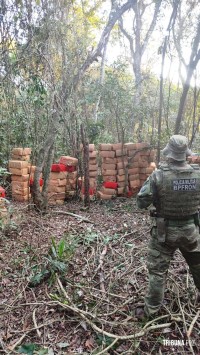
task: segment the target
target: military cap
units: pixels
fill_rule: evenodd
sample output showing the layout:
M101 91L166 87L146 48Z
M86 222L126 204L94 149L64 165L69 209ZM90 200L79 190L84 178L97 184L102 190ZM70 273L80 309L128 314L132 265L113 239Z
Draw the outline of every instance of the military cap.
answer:
M170 139L168 143L164 149L162 150L162 154L167 158L171 158L177 161L182 161L186 160L186 157L190 155L192 155L192 151L188 148L188 141L186 137L181 135L173 135Z

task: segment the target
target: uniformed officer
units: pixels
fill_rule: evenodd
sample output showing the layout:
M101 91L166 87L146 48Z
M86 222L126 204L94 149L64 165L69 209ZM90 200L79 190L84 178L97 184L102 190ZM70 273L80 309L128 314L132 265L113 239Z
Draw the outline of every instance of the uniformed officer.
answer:
M187 156L192 154L188 147L187 137L179 135L173 135L162 152L165 158L165 163L161 163L158 169L154 171L144 184L137 196L137 204L139 208L148 208L152 203L155 207L156 224L151 231L151 237L148 250L147 266L149 274L149 282L148 289L145 300L144 314L148 317L153 315L158 312L163 300L164 294L165 283L170 262L177 248L179 248L189 267L196 286L200 292L200 240L199 229L198 208L200 204L200 168L197 164L189 165L186 160Z

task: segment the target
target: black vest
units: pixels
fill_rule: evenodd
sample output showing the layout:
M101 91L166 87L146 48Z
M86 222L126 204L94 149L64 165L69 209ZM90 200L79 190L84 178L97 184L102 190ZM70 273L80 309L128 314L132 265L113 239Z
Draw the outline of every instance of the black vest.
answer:
M190 165L186 164L186 165L182 167L174 166L173 167L164 165L159 168L162 170L162 181L160 185L157 190L158 198L157 210L160 215L166 218L182 218L187 217L193 215L197 212L200 205L200 170L199 166L194 164Z

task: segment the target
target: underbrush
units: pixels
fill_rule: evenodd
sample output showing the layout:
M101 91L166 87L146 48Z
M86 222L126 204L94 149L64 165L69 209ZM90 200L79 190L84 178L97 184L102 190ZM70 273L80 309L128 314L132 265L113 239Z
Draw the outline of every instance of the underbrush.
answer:
M129 202L126 208L125 201L114 206L95 205L95 210L84 213L90 223L75 220L71 217L63 218L54 214L42 218L28 211L21 223L19 233L4 237L4 242L0 244L2 286L1 287L2 294L1 305L2 310L0 332L2 353L11 354L47 354L51 355L80 354L148 354L195 353L198 345L199 331L198 309L194 299L195 291L185 262L178 252L170 268L163 307L159 315L151 321L140 321L134 314L135 309L142 306L148 280L146 265L146 257L150 224L148 215L138 213ZM171 347L166 343L166 339L183 339L184 343ZM73 205L73 212L79 212Z

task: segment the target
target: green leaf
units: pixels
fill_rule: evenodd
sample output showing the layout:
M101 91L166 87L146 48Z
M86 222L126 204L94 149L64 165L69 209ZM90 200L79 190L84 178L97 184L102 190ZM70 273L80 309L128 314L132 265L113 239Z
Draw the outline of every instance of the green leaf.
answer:
M37 345L33 343L28 343L30 344L25 344L21 346L18 350L18 353L26 354L27 355L33 355L33 354L37 347Z
M52 240L50 241L52 241L52 245L51 250L54 257L57 257L57 253L56 248L57 250L56 245L56 243L54 238L52 236Z
M61 240L58 246L58 252L59 258L62 258L65 250L65 241L63 240Z
M31 278L29 282L29 287L34 287L40 284L45 278L49 273L49 271L45 269L43 270L40 272L39 272L33 276Z

